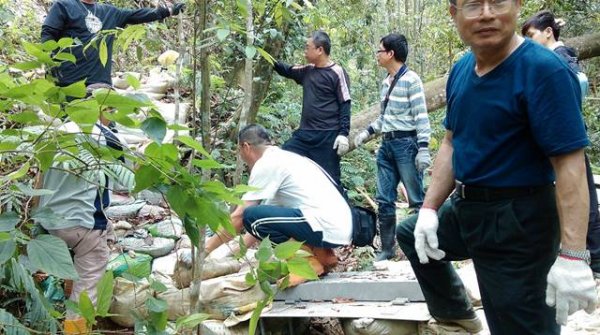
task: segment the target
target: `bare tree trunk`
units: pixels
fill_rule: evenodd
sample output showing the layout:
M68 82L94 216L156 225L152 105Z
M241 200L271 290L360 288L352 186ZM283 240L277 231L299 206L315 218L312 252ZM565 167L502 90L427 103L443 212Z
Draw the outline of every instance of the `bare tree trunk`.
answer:
M564 41L565 44L573 47L578 51L580 60L587 59L600 56L600 33L588 34L568 39ZM427 108L430 113L440 109L446 105L446 88L447 76L424 83ZM370 106L352 117L350 140L351 146L350 150L354 150L353 138L359 131L366 128L370 122L376 119L380 112L379 107L379 102Z
M243 87L245 92L243 105L238 125L238 133L249 121L250 114L253 101L253 56L246 55L245 64L245 73ZM253 47L254 43L253 11L252 0L247 0L247 10L248 14L246 22L246 29L247 33L246 44L246 48ZM235 185L240 184L240 177L243 171L243 162L238 154L235 173L233 177L233 181Z

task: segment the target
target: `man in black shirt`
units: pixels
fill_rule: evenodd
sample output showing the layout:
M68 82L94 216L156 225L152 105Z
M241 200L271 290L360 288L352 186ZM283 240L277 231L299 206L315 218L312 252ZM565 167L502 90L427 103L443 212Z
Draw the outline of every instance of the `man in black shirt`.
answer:
M111 76L112 54L113 49L114 35L106 36L107 55L106 64L102 64L99 53L99 43L86 48L89 42L93 40L100 31L124 27L129 24L140 24L160 20L172 15L177 15L182 11L184 4L178 3L169 8L163 7L153 8L129 9L117 8L108 4L99 4L94 0L55 0L42 26L41 38L42 42L53 40L57 41L66 37L74 39L76 45L67 50L75 56L76 62L63 61L60 65L51 70L52 74L56 79L59 86L66 86L85 79L86 86L101 83L112 85Z
M344 69L330 60L330 54L331 44L329 36L323 31L314 31L307 40L305 50L305 55L308 65L289 65L282 62L276 62L274 68L277 73L287 78L293 79L297 83L303 86L303 103L300 126L282 148L310 158L317 163L332 176L335 181L340 185L340 156L346 153L349 149L348 137L350 126L350 112L351 108L350 85L348 76Z

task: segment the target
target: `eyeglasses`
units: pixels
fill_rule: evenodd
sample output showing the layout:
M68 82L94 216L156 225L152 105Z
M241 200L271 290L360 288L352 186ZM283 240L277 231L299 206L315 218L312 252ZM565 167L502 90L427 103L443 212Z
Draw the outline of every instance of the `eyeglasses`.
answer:
M458 10L462 11L464 17L470 19L476 18L483 14L484 6L484 1L469 1L460 8L455 5L451 5ZM508 13L512 7L512 0L488 0L488 9L495 14L499 15Z
M389 52L389 51L384 49L380 49L376 51L376 54Z

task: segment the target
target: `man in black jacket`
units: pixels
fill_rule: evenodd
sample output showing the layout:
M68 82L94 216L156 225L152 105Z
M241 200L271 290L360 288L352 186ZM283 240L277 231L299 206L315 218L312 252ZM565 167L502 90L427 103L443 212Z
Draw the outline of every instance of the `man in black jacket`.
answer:
M184 3L177 3L169 8L165 7L133 9L118 8L108 4L100 4L93 0L55 0L42 26L41 39L43 43L49 40L57 41L63 38L70 38L74 39L74 46L66 50L75 56L75 63L64 61L58 66L51 70L52 75L56 78L58 85L63 87L85 79L86 86L101 83L112 85L111 76L112 55L114 36L110 34L106 36L106 63L102 64L100 56L100 39L93 41L99 32L124 27L129 24L140 24L160 20L173 15L178 15L183 9ZM94 43L86 48L90 42Z

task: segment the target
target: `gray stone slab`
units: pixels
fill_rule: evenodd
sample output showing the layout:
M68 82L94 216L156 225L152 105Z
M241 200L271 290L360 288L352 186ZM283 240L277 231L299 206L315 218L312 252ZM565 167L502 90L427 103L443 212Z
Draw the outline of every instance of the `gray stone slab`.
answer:
M282 301L274 301L271 309L261 314L261 318L286 318L309 317L353 318L367 318L397 320L428 321L431 317L425 303L408 303L404 305L394 305L388 302L352 302L344 303L322 302L304 302L291 304L287 304Z
M417 281L401 274L396 274L389 272L373 271L375 272L355 272L333 273L323 277L317 281L312 281L304 283L296 287L290 288L278 293L275 298L276 301L349 301L364 302L373 301L386 302L407 300L413 302L425 301L423 295Z

